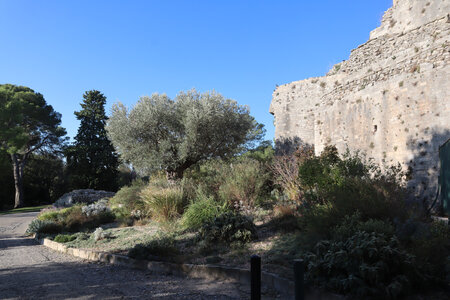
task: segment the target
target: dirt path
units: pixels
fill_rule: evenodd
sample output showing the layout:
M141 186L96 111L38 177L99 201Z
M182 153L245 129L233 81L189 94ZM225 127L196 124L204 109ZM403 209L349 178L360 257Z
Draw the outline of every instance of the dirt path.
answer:
M39 245L32 239L23 236L29 222L35 217L37 213L24 213L0 216L0 299L35 299L39 298L56 299L175 299L245 299L249 298L247 293L242 291L241 287L233 283L225 282L211 282L204 280L162 275L116 266L88 262L67 255L52 251L43 246Z

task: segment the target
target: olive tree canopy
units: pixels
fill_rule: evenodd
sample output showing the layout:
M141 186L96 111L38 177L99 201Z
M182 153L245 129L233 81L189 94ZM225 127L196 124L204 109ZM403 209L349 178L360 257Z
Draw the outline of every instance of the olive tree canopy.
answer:
M107 129L110 139L124 160L130 162L138 170L145 173L156 170L165 170L170 178L181 178L186 169L201 161L216 157L225 158L230 157L242 151L252 143L261 139L264 132L262 124L258 124L252 116L250 116L248 107L240 105L235 100L227 99L215 92L201 94L194 90L186 92L180 92L173 101L166 94L154 94L150 97L142 97L136 105L130 110L120 103L115 104L112 109L112 114L107 123Z

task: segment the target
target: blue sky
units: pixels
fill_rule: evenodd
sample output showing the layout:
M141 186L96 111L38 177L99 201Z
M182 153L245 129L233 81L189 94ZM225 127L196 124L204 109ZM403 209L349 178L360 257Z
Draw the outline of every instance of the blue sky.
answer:
M107 97L107 113L113 103L120 101L131 107L141 96L159 92L174 97L179 91L194 88L200 91L215 90L250 107L251 113L258 122L265 124L268 139L274 139L273 117L268 113L272 93L276 85L311 77L324 75L332 65L348 58L350 51L368 40L369 32L379 25L383 12L392 5L392 0L363 1L359 0L295 1L273 0L246 1L242 0L129 1L95 0L49 1L0 0L0 82L27 86L43 94L46 99L62 116L63 125L71 138L75 135L79 124L73 113L78 110L84 91L94 89L101 90Z

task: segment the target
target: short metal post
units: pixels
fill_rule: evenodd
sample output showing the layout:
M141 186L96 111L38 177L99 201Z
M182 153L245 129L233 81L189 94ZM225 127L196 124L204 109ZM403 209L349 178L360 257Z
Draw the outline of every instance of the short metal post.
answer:
M251 300L260 300L261 298L261 257L257 255L252 255L251 258Z
M295 299L298 300L304 300L304 263L303 259L297 259L295 260L294 261L294 269L295 289Z

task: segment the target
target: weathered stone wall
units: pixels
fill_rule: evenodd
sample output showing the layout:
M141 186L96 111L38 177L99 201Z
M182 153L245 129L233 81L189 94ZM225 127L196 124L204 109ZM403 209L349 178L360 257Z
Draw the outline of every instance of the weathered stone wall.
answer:
M397 0L392 8L388 10L383 18L382 25L371 33L371 39L366 43L353 50L348 60L334 66L326 76L294 82L280 86L274 91L270 111L275 117L275 138L290 137L298 137L301 141L315 146L316 153L320 153L326 144L335 144L341 152L348 148L352 150L360 149L377 162L383 165L399 162L413 171L413 178L408 184L418 195L430 198L436 191L438 163L438 147L450 137L450 99L449 95L450 79L450 18L447 14L450 10L450 0L419 1L405 0Z
M370 40L386 34L399 34L424 25L435 20L439 17L444 16L450 12L450 2L446 0L394 0L393 7L391 8L384 14L381 26L377 28L370 33Z

